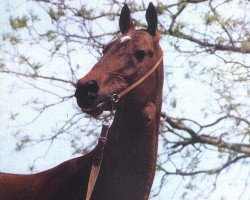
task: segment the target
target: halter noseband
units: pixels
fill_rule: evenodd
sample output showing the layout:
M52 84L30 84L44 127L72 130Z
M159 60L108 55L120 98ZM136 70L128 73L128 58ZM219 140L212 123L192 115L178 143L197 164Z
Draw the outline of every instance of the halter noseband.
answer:
M155 65L142 77L134 83L127 88L125 89L121 92L117 94L113 94L111 97L112 102L117 103L120 99L123 96L132 90L140 84L147 78L155 71L162 61L163 59L163 55L162 55Z

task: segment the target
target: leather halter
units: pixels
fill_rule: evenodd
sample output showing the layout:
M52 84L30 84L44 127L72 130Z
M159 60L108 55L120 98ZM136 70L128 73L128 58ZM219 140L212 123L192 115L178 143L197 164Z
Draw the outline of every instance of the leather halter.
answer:
M95 148L93 153L92 164L90 175L87 188L86 200L90 200L96 183L100 170L105 146L108 134L109 126L109 122L106 118L103 122L102 127L101 134L99 138L97 146ZM154 72L163 60L163 55L162 55L155 65L141 78L124 90L118 94L113 94L111 99L114 103L118 103L119 99L132 90L140 84Z
M120 98L132 90L140 84L149 76L155 71L162 61L163 59L163 55L162 55L155 65L142 77L134 83L128 87L118 94L113 94L112 97L112 101L116 103L118 102Z

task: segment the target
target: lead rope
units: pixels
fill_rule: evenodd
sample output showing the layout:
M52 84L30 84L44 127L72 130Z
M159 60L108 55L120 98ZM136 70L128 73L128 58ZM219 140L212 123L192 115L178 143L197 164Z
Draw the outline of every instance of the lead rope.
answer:
M95 148L92 159L92 164L91 171L89 179L87 191L86 200L90 200L91 197L97 180L100 171L105 145L107 138L110 122L106 119L103 120L101 134L99 138L97 146Z

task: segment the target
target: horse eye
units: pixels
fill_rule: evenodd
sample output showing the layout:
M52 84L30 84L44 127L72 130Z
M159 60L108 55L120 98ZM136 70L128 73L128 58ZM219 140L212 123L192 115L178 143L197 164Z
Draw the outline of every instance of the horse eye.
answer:
M139 62L141 62L145 56L146 55L146 51L142 50L138 50L134 52L134 55Z

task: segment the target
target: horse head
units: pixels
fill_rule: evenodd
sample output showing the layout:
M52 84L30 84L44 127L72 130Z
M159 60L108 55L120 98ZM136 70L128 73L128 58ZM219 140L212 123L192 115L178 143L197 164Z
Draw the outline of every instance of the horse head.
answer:
M119 27L122 35L110 43L104 48L103 55L97 63L93 67L90 72L78 81L75 95L79 107L85 112L93 116L98 116L105 110L109 110L113 109L114 101L118 101L117 95L135 83L149 71L157 62L162 54L159 44L160 35L157 29L157 14L154 5L150 2L146 12L147 29L136 29L132 19L130 15L130 11L126 3L122 9L119 21Z

